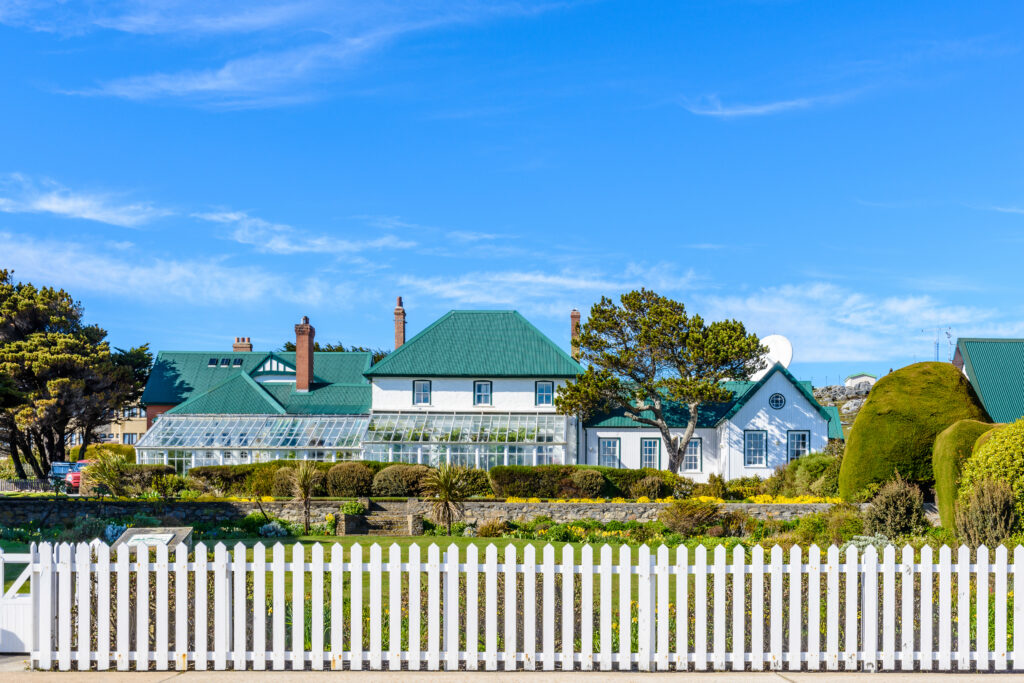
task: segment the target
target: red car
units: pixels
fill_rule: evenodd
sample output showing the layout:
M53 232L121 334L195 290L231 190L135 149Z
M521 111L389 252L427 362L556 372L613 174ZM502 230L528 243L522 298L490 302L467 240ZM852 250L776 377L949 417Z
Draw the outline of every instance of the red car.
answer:
M68 490L71 491L77 492L80 487L82 474L81 470L95 461L89 460L78 461L78 468L68 472L65 476L65 480Z

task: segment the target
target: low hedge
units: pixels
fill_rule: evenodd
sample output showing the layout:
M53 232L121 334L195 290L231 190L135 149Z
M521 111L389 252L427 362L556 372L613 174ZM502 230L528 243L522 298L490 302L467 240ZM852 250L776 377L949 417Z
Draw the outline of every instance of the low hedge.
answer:
M633 489L641 481L648 477L654 477L662 482L658 497L670 496L681 478L668 471L648 468L640 469L622 469L592 466L554 465L533 466L500 466L492 468L489 473L491 488L498 497L532 497L557 499L594 497L594 482L582 480L577 473L586 470L593 471L603 476L604 484L599 495L612 498L616 497L631 498ZM653 491L649 481L645 487Z
M279 460L271 462L241 465L205 466L193 468L188 472L188 476L197 481L202 488L219 491L228 496L246 496L252 494L267 496L272 495L275 472L282 468L295 466L298 461L290 460ZM317 465L324 475L315 493L315 497L326 497L328 493L326 487L327 475L331 468L338 463L318 461ZM358 461L376 473L392 463L372 461ZM250 485L255 489L250 491Z

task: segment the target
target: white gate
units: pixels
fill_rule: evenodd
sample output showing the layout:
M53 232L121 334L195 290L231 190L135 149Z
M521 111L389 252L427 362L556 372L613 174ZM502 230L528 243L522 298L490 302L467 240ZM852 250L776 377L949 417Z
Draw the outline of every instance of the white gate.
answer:
M21 592L27 581L32 586L33 553L6 553L0 550L0 578L5 577L9 566L25 565L24 569L8 590L2 591L6 580L0 581L0 637L0 653L29 653L32 649L33 619L33 602L38 591L32 590L26 593Z

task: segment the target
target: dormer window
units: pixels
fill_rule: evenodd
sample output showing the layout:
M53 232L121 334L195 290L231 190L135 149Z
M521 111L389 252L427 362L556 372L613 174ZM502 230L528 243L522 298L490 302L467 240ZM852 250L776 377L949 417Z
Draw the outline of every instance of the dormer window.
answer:
M235 358L233 361L233 366L236 367L241 367L242 363L242 359L240 358Z
M210 358L208 362L208 367L217 367L218 363L218 359L216 358Z
M226 367L230 366L231 360L230 358L222 358L220 361L220 366L222 367Z

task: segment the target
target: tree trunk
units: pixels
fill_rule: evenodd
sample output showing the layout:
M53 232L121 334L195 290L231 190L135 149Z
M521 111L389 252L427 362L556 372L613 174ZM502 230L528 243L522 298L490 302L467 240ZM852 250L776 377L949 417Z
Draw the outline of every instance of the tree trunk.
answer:
M86 457L86 451L89 444L92 429L92 425L87 425L83 428L82 435L82 442L79 449L77 457L78 460L84 460Z
M18 477L20 479L26 480L28 477L20 457L17 439L17 431L12 419L8 429L9 437L9 444L12 461Z
M662 430L662 435L665 441L669 456L669 467L672 472L678 474L682 468L684 456L689 442L695 432L700 404L692 404L688 406L689 416L687 426L682 436L673 437L667 427Z
M46 481L48 472L44 472L37 457L32 451L32 437L31 433L25 433L19 442L19 445L25 460L29 465L36 477L42 481ZM18 432L14 432L16 438L18 438Z

